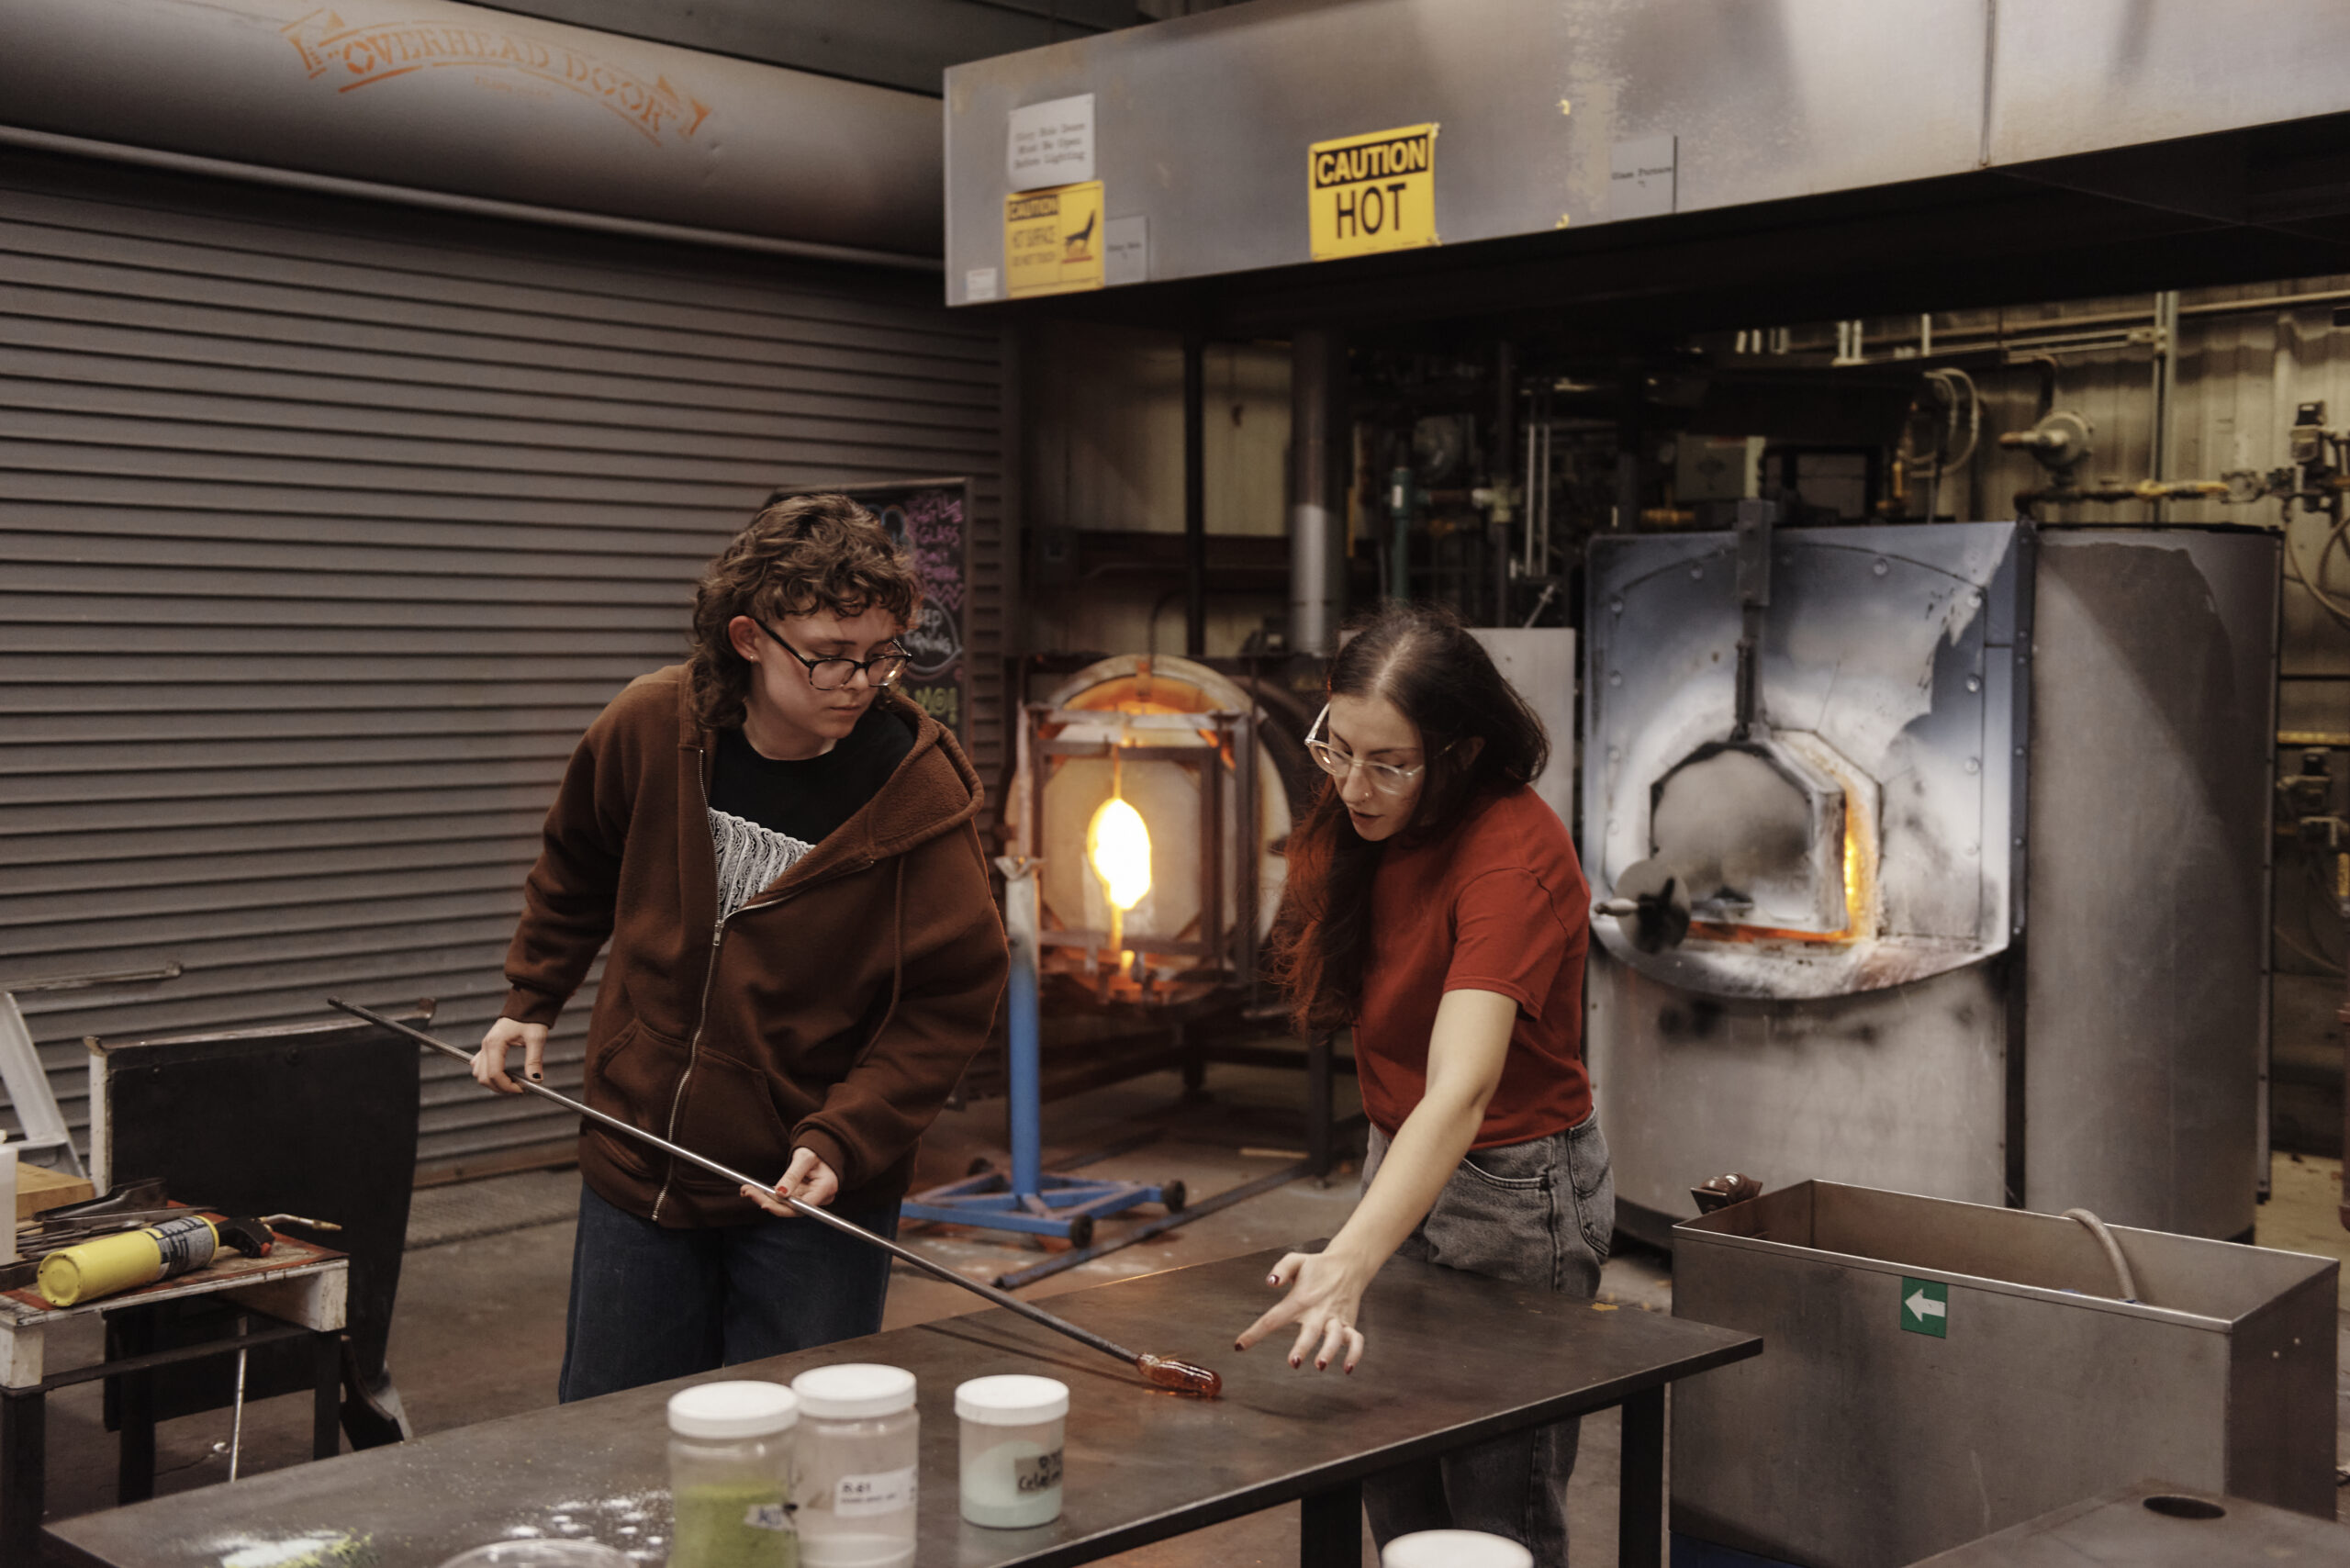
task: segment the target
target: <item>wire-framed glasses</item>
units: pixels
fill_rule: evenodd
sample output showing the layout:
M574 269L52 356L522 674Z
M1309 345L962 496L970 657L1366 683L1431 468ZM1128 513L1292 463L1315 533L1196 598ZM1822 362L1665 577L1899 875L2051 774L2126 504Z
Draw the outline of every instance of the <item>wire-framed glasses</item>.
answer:
M1360 759L1320 738L1329 711L1326 703L1308 733L1304 744L1310 756L1322 770L1343 784L1351 770L1360 767L1375 791L1384 794L1401 793L1426 769L1426 761L1407 767Z
M902 677L911 660L901 648L890 647L861 661L844 657L810 658L790 646L781 636L763 622L755 622L774 642L806 668L811 687L819 690L835 690L845 687L860 669L865 672L869 685L877 689L890 687Z

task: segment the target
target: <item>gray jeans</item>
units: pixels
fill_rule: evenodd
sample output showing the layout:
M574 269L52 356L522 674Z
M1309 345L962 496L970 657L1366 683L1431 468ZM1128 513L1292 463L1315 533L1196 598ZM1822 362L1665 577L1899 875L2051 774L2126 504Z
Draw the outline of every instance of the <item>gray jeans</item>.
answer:
M1472 1151L1442 1189L1427 1217L1397 1249L1401 1256L1585 1298L1595 1296L1613 1235L1614 1189L1607 1148L1595 1114L1574 1128L1525 1143ZM1566 1492L1577 1452L1579 1420L1570 1420L1506 1436L1371 1476L1364 1484L1365 1508L1378 1545L1413 1531L1447 1529L1477 1530L1515 1540L1531 1550L1538 1568L1567 1568ZM1374 1126L1361 1178L1366 1191L1387 1152L1388 1139Z

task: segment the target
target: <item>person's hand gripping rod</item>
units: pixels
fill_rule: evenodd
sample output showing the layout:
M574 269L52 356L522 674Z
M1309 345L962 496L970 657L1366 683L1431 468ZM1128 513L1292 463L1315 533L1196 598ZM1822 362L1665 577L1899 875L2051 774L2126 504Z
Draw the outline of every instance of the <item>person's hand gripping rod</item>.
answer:
M1220 1393L1221 1378L1215 1372L1177 1360L1135 1352L1000 1290L968 1278L940 1263L820 1207L777 1193L794 1213L865 1241L913 1266L1136 1368L1153 1386L1214 1398ZM514 1080L520 1087L628 1137L662 1150L737 1185L774 1192L773 1184L750 1177L525 1078ZM409 1038L445 1056L470 1063L474 1054L370 1009L329 996L329 1005Z

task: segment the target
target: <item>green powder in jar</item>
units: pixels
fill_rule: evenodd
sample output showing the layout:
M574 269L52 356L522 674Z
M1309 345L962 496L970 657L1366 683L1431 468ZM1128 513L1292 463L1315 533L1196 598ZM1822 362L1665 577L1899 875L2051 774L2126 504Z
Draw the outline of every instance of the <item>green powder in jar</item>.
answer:
M748 1482L695 1484L675 1491L669 1568L799 1568L798 1536L785 1506L785 1489L779 1483Z

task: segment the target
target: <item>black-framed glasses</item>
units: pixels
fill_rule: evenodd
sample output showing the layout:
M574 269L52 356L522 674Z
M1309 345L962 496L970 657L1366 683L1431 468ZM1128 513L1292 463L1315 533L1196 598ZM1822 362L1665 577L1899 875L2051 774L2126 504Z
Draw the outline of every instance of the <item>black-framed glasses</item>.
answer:
M1304 745L1310 756L1322 770L1343 784L1352 770L1360 767L1374 790L1383 794L1400 793L1409 788L1413 780L1426 770L1427 761L1407 767L1360 759L1320 738L1329 711L1326 703L1307 733ZM1449 744L1438 754L1450 750Z
M901 649L891 647L861 661L840 656L812 659L791 647L778 633L755 619L763 633L806 668L812 689L827 691L844 689L859 670L864 671L871 688L885 689L894 685L903 675L911 659Z

